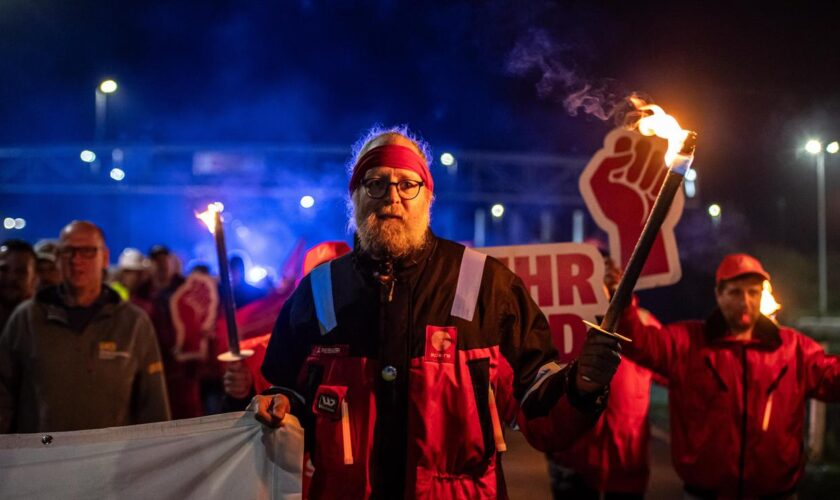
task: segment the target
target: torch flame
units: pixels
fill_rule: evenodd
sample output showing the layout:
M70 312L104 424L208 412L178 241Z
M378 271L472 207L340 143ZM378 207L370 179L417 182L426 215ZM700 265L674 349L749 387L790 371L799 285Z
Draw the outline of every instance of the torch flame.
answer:
M219 202L209 203L207 207L207 210L201 213L195 213L196 218L200 219L207 227L211 234L215 234L215 214L224 210L223 204Z
M770 317L776 313L777 311L781 309L781 305L775 299L772 293L772 287L769 281L765 280L763 283L763 288L760 305L760 312L764 315Z
M637 126L640 133L646 136L650 136L654 135L668 140L668 147L665 157L665 163L670 168L684 144L689 134L689 131L682 129L676 119L672 116L665 113L663 109L657 105L644 103L646 102L634 96L629 98L638 111L653 113L643 117L638 121Z

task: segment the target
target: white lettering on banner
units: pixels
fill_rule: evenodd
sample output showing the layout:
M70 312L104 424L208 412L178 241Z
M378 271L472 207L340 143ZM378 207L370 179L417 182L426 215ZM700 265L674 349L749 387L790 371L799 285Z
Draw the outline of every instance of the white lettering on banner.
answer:
M262 499L300 499L302 485L303 431L295 417L287 414L282 428L270 430L255 420L252 412L239 412L185 420L85 431L48 433L51 441L43 434L22 434L0 435L0 498L50 498L167 499L218 499L239 498Z
M604 267L603 257L593 245L574 243L553 243L529 245L479 248L478 250L498 259L520 277L533 298L547 317L552 334L554 344L560 353L560 361L566 363L577 357L585 339L587 329L582 320L596 322L596 316L604 314L608 305L608 299L603 285Z

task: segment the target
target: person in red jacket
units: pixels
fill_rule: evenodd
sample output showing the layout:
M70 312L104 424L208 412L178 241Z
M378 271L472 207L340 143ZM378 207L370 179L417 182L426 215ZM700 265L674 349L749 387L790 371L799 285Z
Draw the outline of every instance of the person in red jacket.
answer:
M625 310L619 330L633 337L633 343L624 346L627 357L665 377L668 381L672 458L676 472L684 482L686 498L796 498L796 489L803 472L803 425L806 399L814 398L826 401L840 401L840 358L826 354L818 343L793 329L778 325L759 312L764 280L771 279L758 260L746 254L733 254L725 257L716 271L716 309L706 321L685 321L661 327L646 325L640 320L638 306L632 305Z
M531 444L544 451L563 448L595 423L605 403L611 379L620 361L618 342L605 335L591 335L585 342L579 360L561 368L547 321L520 278L497 260L435 235L428 229L434 188L427 148L404 129L374 130L360 143L352 159L349 189L356 231L354 251L315 268L301 283L283 307L270 340L262 370L276 394L256 397L257 418L270 425L280 425L287 413L302 420L315 469L309 494L311 498L506 498L499 453L505 449L501 424L507 408L496 400L507 392L516 399L518 425ZM510 363L512 377L504 379L504 363Z
M581 499L631 500L643 498L647 488L650 471L649 443L651 435L648 419L652 372L625 358L620 365L611 382L611 394L605 410L598 422L569 448L549 455L549 468L553 499L558 500L570 498ZM605 256L604 292L611 297L617 287L621 277L621 271L606 253L605 244L591 238L587 243L595 245ZM645 324L662 326L648 311L640 309L640 317ZM661 377L656 377L658 383L663 384Z

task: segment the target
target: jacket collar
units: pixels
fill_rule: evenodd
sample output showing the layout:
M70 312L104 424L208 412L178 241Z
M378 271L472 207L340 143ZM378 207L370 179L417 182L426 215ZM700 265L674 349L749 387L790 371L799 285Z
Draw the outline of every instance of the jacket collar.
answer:
M36 294L35 300L46 307L46 315L48 321L55 321L64 324L68 324L68 311L71 307L66 304L65 297L67 293L63 285L56 285L43 289ZM110 286L103 284L100 295L90 307L100 307L98 317L106 317L113 314L114 307L121 302L121 298Z
M766 350L774 350L781 346L782 343L778 325L762 314L759 318L753 330L753 334L752 339L749 345ZM708 343L715 343L726 342L731 334L731 332L719 308L716 308L706 320L704 324L704 335Z

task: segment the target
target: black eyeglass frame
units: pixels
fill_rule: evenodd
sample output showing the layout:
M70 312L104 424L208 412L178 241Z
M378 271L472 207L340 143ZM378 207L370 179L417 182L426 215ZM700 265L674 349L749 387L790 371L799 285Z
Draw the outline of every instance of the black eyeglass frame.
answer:
M397 187L397 193L402 200L411 200L416 199L425 183L424 182L411 179L403 179L398 181L385 183L385 177L373 177L362 181L362 186L364 187L366 195L372 199L382 199L389 193L391 185ZM382 193L378 196L374 196L371 192L371 184L374 182L383 182L384 184ZM404 193L405 189L401 189L399 185L404 183L410 183L410 187L407 189L416 189L416 192L411 196L406 196Z
M98 246L66 246L57 248L57 257L71 259L77 254L87 260L94 258L102 247Z

